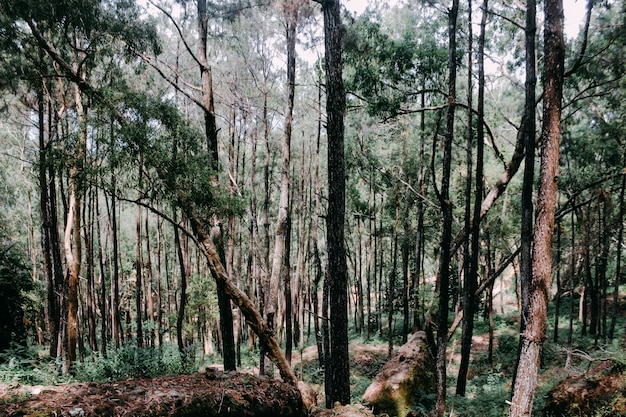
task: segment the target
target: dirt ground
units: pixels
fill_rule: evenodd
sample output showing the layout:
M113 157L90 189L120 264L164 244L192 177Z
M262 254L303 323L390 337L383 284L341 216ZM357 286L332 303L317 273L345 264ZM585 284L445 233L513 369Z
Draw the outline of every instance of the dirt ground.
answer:
M189 375L177 375L154 378L132 379L108 383L88 383L49 387L0 387L0 417L44 417L53 416L82 417L101 416L105 417L132 416L156 417L161 416L243 416L302 416L304 411L300 394L297 389L278 381L235 372L226 373L210 370Z

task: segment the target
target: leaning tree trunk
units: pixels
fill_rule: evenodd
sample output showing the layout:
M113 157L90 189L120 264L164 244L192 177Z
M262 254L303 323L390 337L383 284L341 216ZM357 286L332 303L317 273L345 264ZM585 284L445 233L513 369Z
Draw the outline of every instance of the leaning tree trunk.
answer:
M227 297L236 304L242 312L246 319L246 322L258 336L261 342L266 348L267 355L275 362L284 381L295 386L298 383L296 377L289 365L273 333L247 295L235 285L232 279L227 273L222 263L216 247L210 235L204 230L202 223L192 209L183 201L179 201L180 204L190 221L196 237L199 247L207 260L211 274L218 284L222 286Z
M515 385L510 410L510 417L531 416L540 362L541 350L546 334L547 311L551 282L552 260L552 244L554 228L556 199L558 188L559 148L561 133L560 121L564 67L563 12L562 0L548 0L545 5L544 42L544 101L539 195L537 202L537 218L534 231L533 248L533 273L530 297L528 321L523 334Z

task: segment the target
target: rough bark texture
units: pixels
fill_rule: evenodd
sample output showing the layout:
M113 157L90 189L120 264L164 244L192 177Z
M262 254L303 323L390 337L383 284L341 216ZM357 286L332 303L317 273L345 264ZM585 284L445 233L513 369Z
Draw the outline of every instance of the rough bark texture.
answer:
M526 10L525 41L525 49L526 67L524 121L522 128L524 140L525 157L521 205L520 272L521 316L520 333L524 331L526 326L529 312L529 305L532 276L532 251L533 229L533 198L535 155L535 144L536 124L535 119L536 57L535 41L536 33L536 0L528 0ZM515 378L511 384L515 387Z
M212 69L208 61L207 45L208 39L208 13L206 0L197 0L198 24L198 58L202 87L202 110L204 114L205 128L205 133L207 141L207 150L211 158L212 182L213 187L219 187L219 182L217 178L217 173L219 169L218 148L218 136L214 104ZM229 300L219 282L216 286L220 319L224 365L226 370L236 370L236 360L232 310ZM215 240L218 246L218 252L224 252L220 229L220 238Z
M564 67L563 10L562 0L549 0L545 5L544 48L545 61L544 72L544 102L539 195L537 205L537 216L534 232L532 268L533 272L527 325L522 334L521 346L515 384L510 412L510 417L531 416L540 362L541 349L546 335L547 309L551 283L552 255L552 245L555 217L559 160L561 102Z
M51 417L56 416L109 417L156 417L160 416L211 417L215 416L226 417L259 417L306 416L300 392L293 386L277 381L231 372L225 373L209 370L205 372L188 375L167 376L155 378L133 379L104 384L96 383L76 384L43 391L39 394L18 402L14 402L0 410L0 417L23 416Z
M435 386L434 379L435 367L434 360L428 349L425 332L416 332L398 351L394 357L384 365L381 371L375 378L363 395L363 399L367 405L373 408L376 414L385 413L402 417L406 416L418 401L420 396L434 392Z
M187 207L188 214L198 241L199 246L208 261L210 271L213 277L219 285L223 286L224 291L228 298L238 306L246 319L246 323L250 326L266 348L267 355L275 362L284 381L294 386L297 386L297 380L293 371L290 367L273 333L267 324L262 318L259 312L247 295L236 286L230 276L228 276L218 254L217 249L210 236L204 229L201 223L197 218L191 209ZM183 208L187 205L182 203Z
M82 162L85 155L87 133L84 120L85 116L80 89L75 85L74 93L76 112L79 124L78 142L76 146L75 161L70 171L70 191L69 204L64 242L67 270L66 275L68 284L67 338L67 361L64 366L63 373L68 373L71 369L72 364L76 361L76 348L78 341L78 296L79 276L82 260L81 230L82 222L81 218L82 200L82 187L79 183L83 168Z
M452 152L452 144L454 133L454 127L456 96L456 27L459 4L459 0L453 0L448 19L449 51L448 62L449 70L448 107L444 145L443 163L441 189L439 198L443 217L440 248L441 248L438 273L439 309L437 320L436 384L437 398L436 405L432 415L442 417L445 413L446 391L446 354L448 338L449 281L450 273L453 208L449 194Z
M328 157L328 208L327 219L328 271L330 282L329 300L330 308L330 344L332 363L325 371L330 373L329 381L332 386L327 386L327 408L332 407L335 402L347 405L350 401L349 362L348 350L347 267L344 232L345 218L345 173L344 150L344 133L345 93L342 76L342 50L341 7L339 0L329 0L322 2L324 17L326 71Z

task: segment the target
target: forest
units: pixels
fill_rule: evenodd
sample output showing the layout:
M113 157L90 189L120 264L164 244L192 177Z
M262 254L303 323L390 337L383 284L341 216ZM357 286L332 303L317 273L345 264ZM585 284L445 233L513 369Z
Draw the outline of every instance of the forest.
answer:
M342 415L455 416L626 416L626 268L623 264L626 199L626 3L622 0L371 0L357 13L352 0L0 0L0 416ZM36 385L57 394L69 387L83 403L27 412L24 404L37 399ZM390 380L410 361L409 382L376 404L370 393L385 371ZM173 388L200 391L197 374L219 384L220 390L204 392L198 401L216 401L214 415ZM101 387L99 405L116 389L141 407L89 405L85 392ZM238 412L234 400L241 394L285 408ZM565 26L573 9L583 10L579 27ZM172 407L151 403L170 395ZM302 402L309 392L317 405ZM225 387L233 388L224 407Z

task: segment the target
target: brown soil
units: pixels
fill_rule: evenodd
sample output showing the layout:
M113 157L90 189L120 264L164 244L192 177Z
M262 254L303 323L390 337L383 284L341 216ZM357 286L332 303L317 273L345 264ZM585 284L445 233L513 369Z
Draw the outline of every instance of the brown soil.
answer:
M551 389L547 396L543 414L550 416L626 416L626 381L624 365L615 361L607 360L600 363L582 375L574 375L565 379Z
M0 387L0 417L87 417L104 416L109 417L134 416L151 417L170 416L201 417L222 416L301 416L305 415L301 397L298 390L282 382L234 372L228 373L211 370L200 373L140 379L132 379L110 383L90 383L41 388L35 387L30 392L40 392L25 399L15 400L24 391L17 387Z

